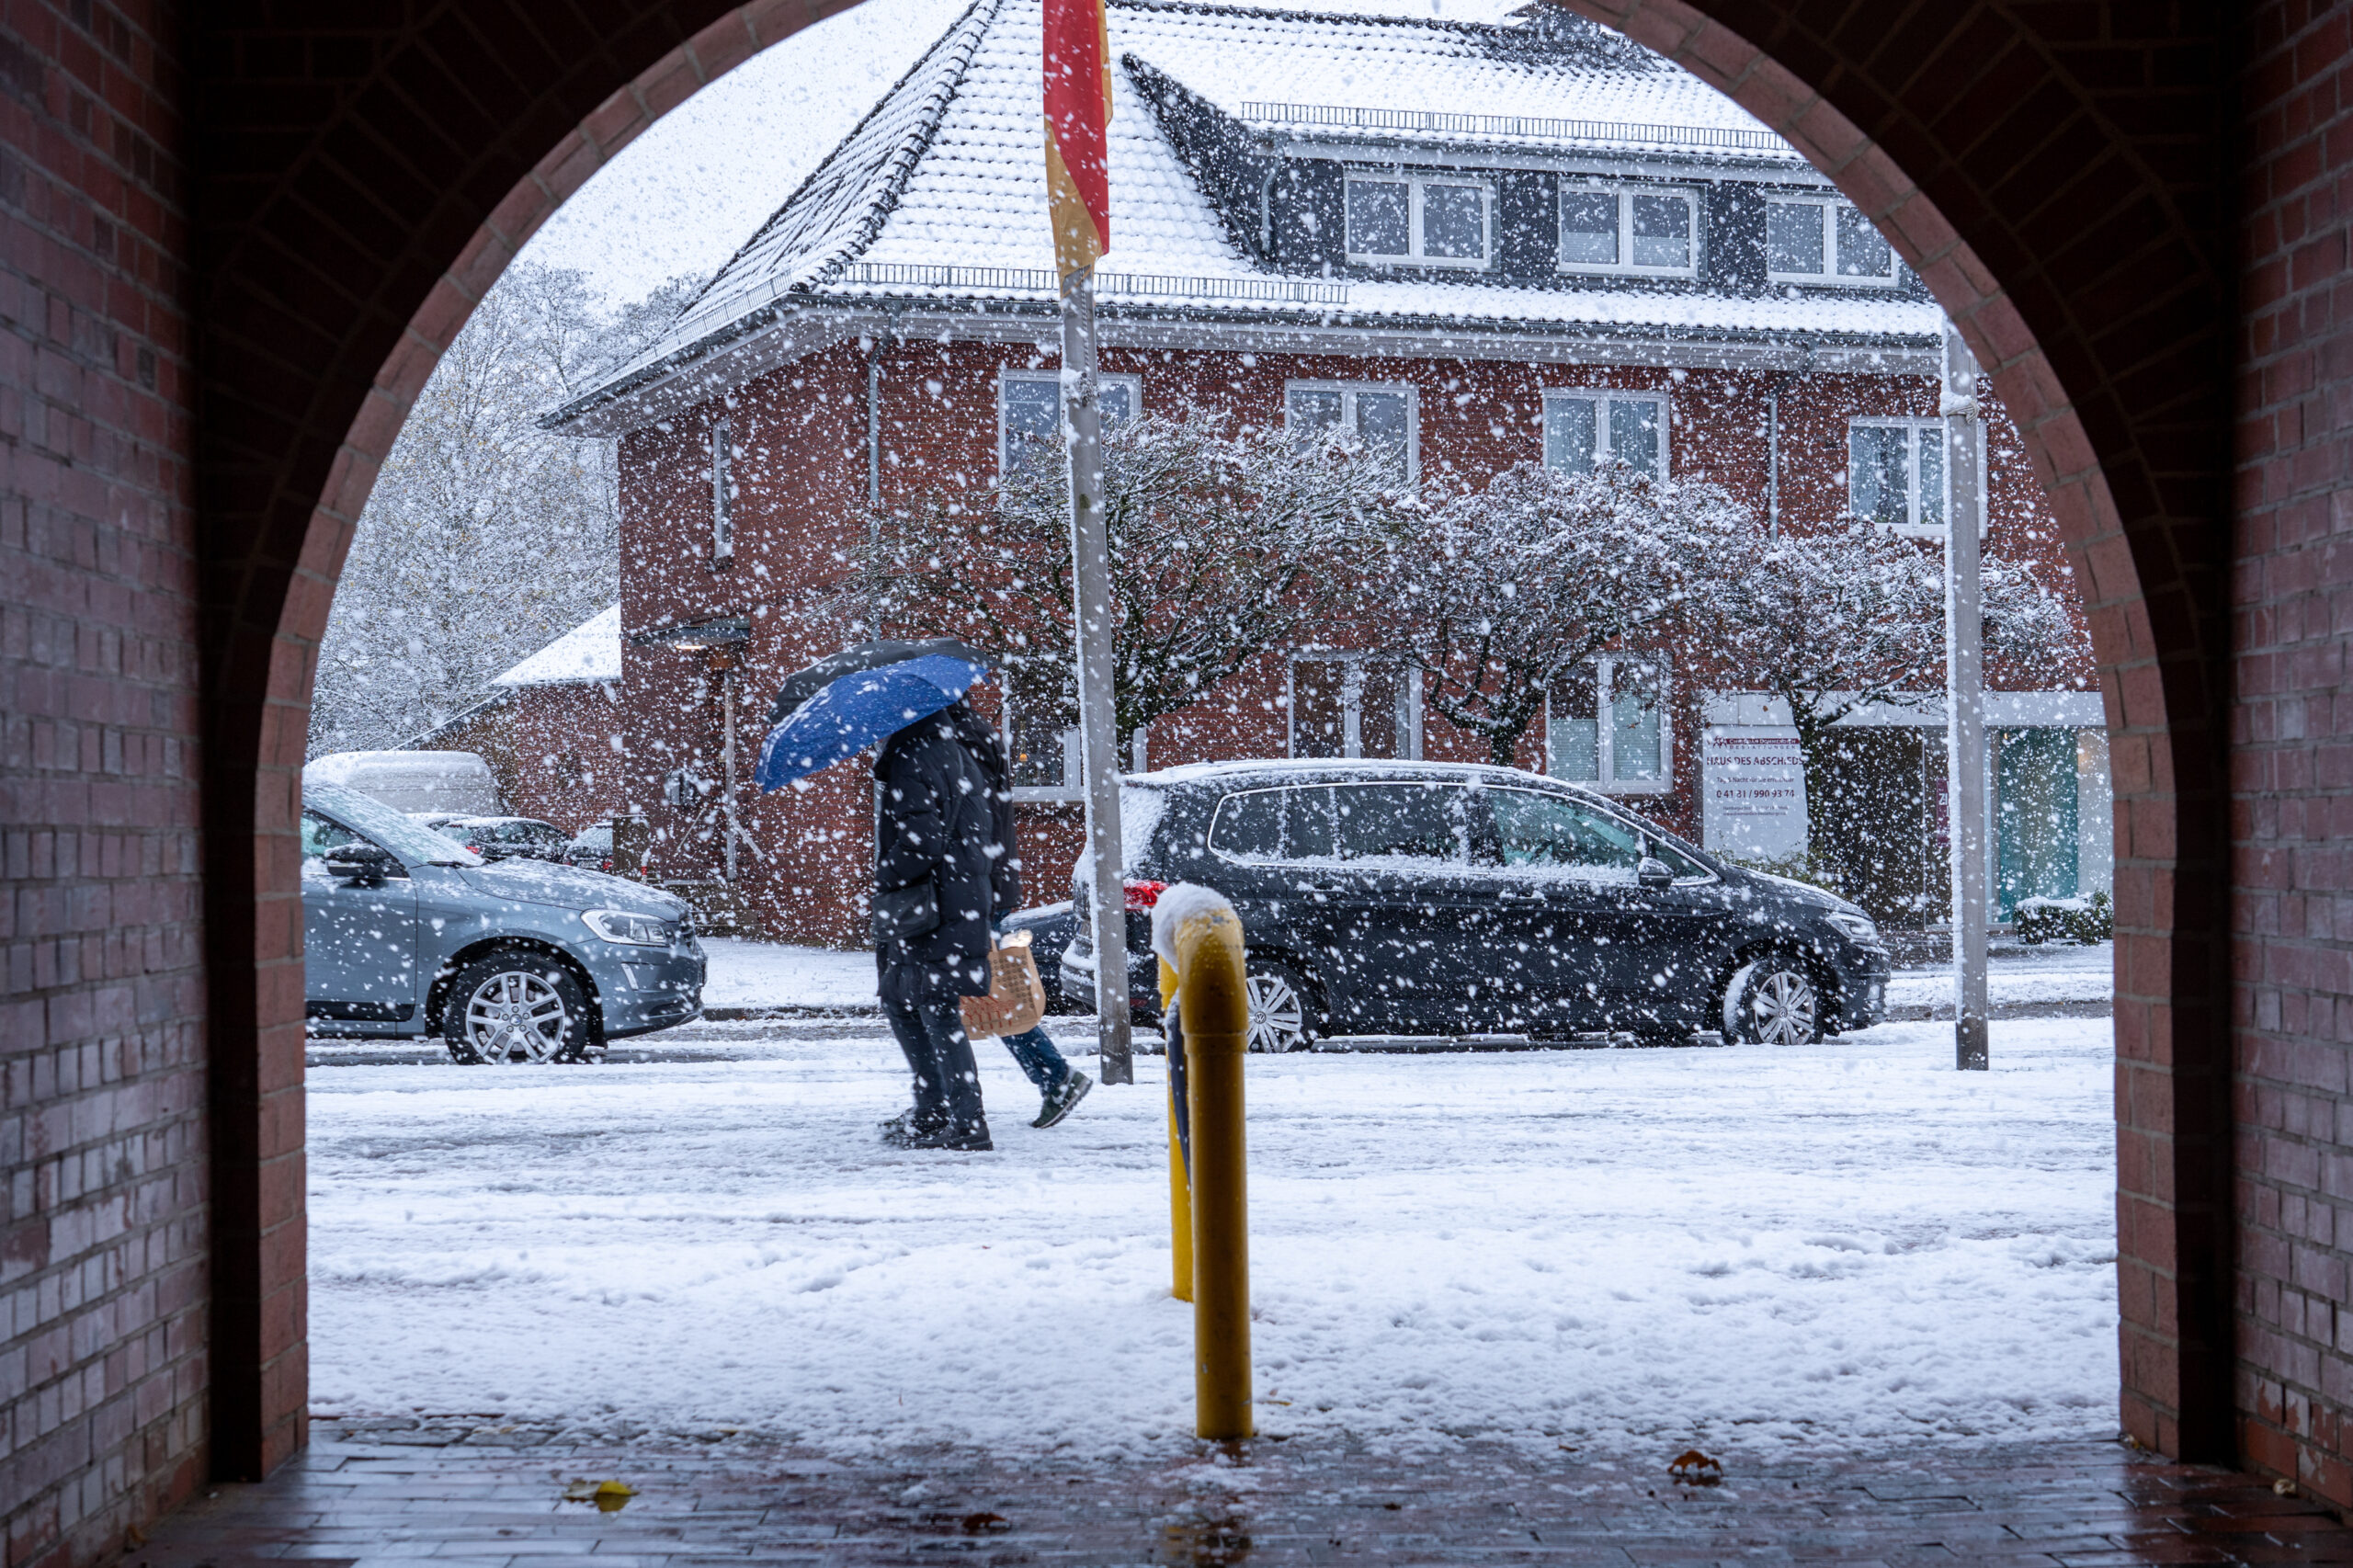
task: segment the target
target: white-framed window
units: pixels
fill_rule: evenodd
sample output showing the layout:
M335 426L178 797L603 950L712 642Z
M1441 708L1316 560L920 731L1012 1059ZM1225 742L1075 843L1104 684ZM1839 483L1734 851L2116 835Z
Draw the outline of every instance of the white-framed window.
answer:
M1855 418L1850 424L1848 478L1851 513L1902 533L1939 537L1946 528L1948 500L1945 425L1940 419Z
M713 567L726 566L733 562L732 513L734 495L729 422L722 417L712 426L710 437L710 461L712 484L711 506L710 562Z
M1352 653L1315 650L1297 655L1291 664L1289 695L1290 756L1295 758L1361 757L1412 760L1421 757L1421 674L1398 661Z
M1543 394L1544 461L1547 467L1576 473L1591 472L1603 459L1613 459L1640 472L1663 480L1668 472L1668 399L1665 393L1592 390L1547 390Z
M1665 668L1654 659L1610 655L1556 674L1547 692L1545 767L1549 776L1620 794L1664 793L1673 787L1673 756Z
M1477 269L1489 266L1495 232L1495 191L1488 182L1463 175L1351 171L1346 178L1347 258L1351 263L1390 266L1403 265Z
M1061 379L1058 371L1000 371L998 403L1000 472L1049 457L1058 460L1061 454ZM1134 416L1142 406L1141 378L1131 375L1098 375L1098 399L1103 421L1107 426Z
M1015 801L1077 801L1083 799L1083 768L1074 671L1051 660L1008 660L1005 672L1001 714L1007 750Z
M1417 474L1418 404L1416 389L1408 383L1286 382L1286 426L1295 450L1306 450L1337 434L1390 453L1396 478L1410 481Z
M1688 277L1696 276L1700 243L1697 198L1689 190L1647 186L1613 186L1563 179L1560 191L1558 266L1561 271Z
M1767 263L1768 278L1774 281L1827 283L1863 286L1891 286L1898 280L1899 265L1886 238L1853 205L1834 198L1773 198L1767 202Z

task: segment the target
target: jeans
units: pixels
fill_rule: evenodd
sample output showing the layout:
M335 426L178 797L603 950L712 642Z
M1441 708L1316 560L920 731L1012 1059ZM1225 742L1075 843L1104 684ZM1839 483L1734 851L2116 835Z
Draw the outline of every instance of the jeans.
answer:
M1005 1038L1003 1042L1029 1079L1042 1092L1051 1092L1071 1077L1072 1070L1040 1023L1020 1036Z
M961 1132L986 1129L981 1090L972 1048L962 1025L959 996L926 995L911 1002L884 1003L883 1011L914 1075L915 1125L926 1132L948 1127Z

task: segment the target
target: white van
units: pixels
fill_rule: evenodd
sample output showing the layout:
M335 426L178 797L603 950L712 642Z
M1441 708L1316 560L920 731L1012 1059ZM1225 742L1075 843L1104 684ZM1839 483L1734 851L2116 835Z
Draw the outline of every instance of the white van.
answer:
M350 789L402 812L501 815L504 808L492 770L480 756L470 752L379 750L329 754L308 762L303 772L305 784L330 784Z

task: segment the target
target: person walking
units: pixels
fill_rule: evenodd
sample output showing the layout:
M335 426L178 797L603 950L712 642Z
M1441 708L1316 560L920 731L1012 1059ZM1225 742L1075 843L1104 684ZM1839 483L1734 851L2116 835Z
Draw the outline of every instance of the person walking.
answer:
M878 790L873 923L881 1007L914 1076L914 1108L904 1122L885 1129L884 1141L898 1147L979 1152L993 1149L971 1043L962 1025L961 999L988 994L994 901L992 861L1005 857L992 805L991 779L959 733L958 721L945 710L910 723L888 736L874 765Z
M1019 908L1022 895L1010 765L1002 736L961 699L945 710L954 722L958 737L973 756L988 782L993 834L991 876L995 926L1000 929L1002 921ZM1041 1108L1031 1126L1049 1129L1066 1118L1095 1085L1088 1075L1069 1066L1040 1022L1020 1036L1005 1038L1002 1042L1041 1096Z

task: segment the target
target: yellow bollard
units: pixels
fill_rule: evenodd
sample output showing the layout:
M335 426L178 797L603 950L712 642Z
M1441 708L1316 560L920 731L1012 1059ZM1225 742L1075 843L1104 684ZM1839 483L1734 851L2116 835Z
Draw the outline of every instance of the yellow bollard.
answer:
M1175 1299L1189 1302L1193 1300L1193 1227L1188 1176L1179 1134L1177 1109L1175 1100L1176 1079L1172 1073L1167 1109L1172 1251L1172 1294ZM1164 959L1159 963L1159 987L1164 1017L1176 1002L1178 987L1176 973Z
M1241 924L1224 901L1193 889L1191 898L1173 899L1164 892L1162 908L1175 918L1155 921L1154 946L1173 964L1187 1060L1196 1341L1197 1433L1203 1438L1229 1439L1253 1437L1244 1085L1248 1018Z

